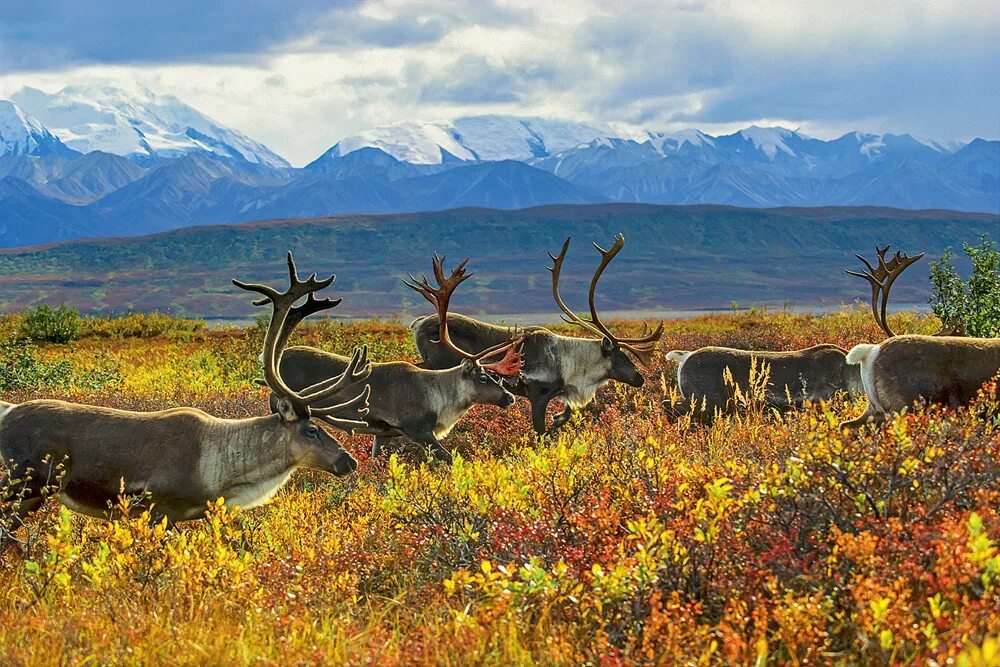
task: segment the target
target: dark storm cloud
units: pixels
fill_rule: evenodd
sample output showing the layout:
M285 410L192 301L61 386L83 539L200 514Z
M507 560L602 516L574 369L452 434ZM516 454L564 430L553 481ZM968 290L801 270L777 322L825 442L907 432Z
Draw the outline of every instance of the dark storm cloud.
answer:
M6 9L0 25L0 64L8 70L39 70L80 63L184 62L259 53L302 32L315 20L329 11L329 2L281 2L274 0L248 0L214 3L197 0L173 0L153 3L99 0L95 2L81 2L74 0L42 0L20 3Z
M301 40L309 49L324 50L345 47L396 47L435 43L456 27L472 24L522 24L531 19L530 14L502 9L487 1L406 7L389 18L375 18L358 13L361 2L354 0L335 2L312 0L249 0L213 2L202 0L170 0L165 2L42 0L4 8L0 22L0 71L9 72L51 70L79 64L182 63L249 60L272 53L291 40Z

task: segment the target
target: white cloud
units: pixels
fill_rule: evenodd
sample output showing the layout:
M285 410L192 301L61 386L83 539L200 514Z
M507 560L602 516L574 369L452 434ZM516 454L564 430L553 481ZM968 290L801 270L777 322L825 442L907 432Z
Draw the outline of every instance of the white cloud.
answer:
M713 133L776 120L819 137L854 130L911 132L941 139L995 138L1000 131L998 74L1000 13L994 2L842 2L685 0L680 2L619 2L609 11L605 2L509 0L491 5L471 1L464 4L384 0L310 16L292 29L273 29L274 39L250 53L192 42L185 53L146 59L133 43L119 60L111 52L75 65L72 49L55 43L40 68L23 67L0 77L0 97L26 84L51 91L69 83L139 84L177 96L221 122L245 132L299 165L311 160L343 135L375 125L413 119L446 119L469 113L508 113L647 125L660 130L695 126ZM5 51L4 34L0 29L0 62Z

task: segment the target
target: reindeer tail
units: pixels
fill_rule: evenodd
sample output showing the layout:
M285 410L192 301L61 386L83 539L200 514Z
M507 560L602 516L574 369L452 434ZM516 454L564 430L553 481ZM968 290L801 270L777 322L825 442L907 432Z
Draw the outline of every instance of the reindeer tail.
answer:
M691 352L690 351L676 350L672 350L666 354L666 359L680 364L682 363L690 356Z
M866 362L873 359L880 349L880 345L874 344L860 344L853 347L848 353L846 359L847 363L853 365L860 364L864 366Z

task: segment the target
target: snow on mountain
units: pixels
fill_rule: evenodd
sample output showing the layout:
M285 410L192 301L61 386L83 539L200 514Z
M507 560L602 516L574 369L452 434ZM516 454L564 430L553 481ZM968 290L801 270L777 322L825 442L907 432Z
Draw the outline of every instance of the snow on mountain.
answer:
M580 123L533 118L492 115L460 117L452 122L404 122L363 131L346 137L337 143L326 155L341 157L363 148L377 148L401 161L413 164L439 164L450 161L475 161L524 160L549 156L590 141L609 132L609 128L602 128Z
M68 146L83 153L98 150L128 157L140 162L158 158L170 158L194 152L205 152L277 168L289 167L288 163L266 147L237 131L222 126L177 98L169 95L158 95L146 89L130 92L107 86L69 86L52 95L33 88L23 88L12 96L13 101L46 126Z
M69 149L37 120L29 116L13 102L0 99L0 156L12 156L75 155L75 152Z
M716 144L712 137L696 129L686 129L674 132L648 132L650 144L662 155L679 150L685 143L695 147L707 146L712 147Z
M772 161L779 151L793 157L797 155L785 142L792 137L809 138L796 132L780 127L762 127L754 125L737 133L741 137L749 141L759 150L765 153Z

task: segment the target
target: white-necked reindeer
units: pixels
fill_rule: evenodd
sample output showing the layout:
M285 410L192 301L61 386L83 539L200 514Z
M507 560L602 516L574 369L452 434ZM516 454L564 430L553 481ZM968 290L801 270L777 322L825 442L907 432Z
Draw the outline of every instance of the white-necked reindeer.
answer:
M246 419L220 419L189 406L147 413L51 400L36 400L15 405L0 402L0 453L8 469L1 500L12 522L6 529L13 530L52 493L58 493L61 503L75 511L97 517L106 517L120 494L141 496L152 505L151 516L173 522L200 518L206 513L207 503L223 496L227 504L249 507L268 501L298 467L314 468L340 476L353 472L358 464L337 440L314 422L323 421L341 430L362 427L370 389L357 387L370 373L365 350L357 350L342 375L298 392L288 389L279 372L281 349L277 338L296 301L307 296L318 310L335 306L339 302L312 297L335 279L317 280L315 273L305 281L299 280L290 252L287 259L291 284L286 291L233 281L239 287L265 295L257 304L271 303L272 314L265 338L262 357L265 381L278 398L278 414ZM339 404L319 409L315 404L348 390L353 396ZM137 503L136 512L148 504Z
M567 238L558 256L551 255L552 291L555 302L568 321L595 338L583 338L560 335L542 327L528 327L523 330L523 368L520 379L511 386L511 392L527 397L531 404L532 424L537 434L557 429L570 419L574 411L592 402L598 389L611 380L637 387L643 386L644 378L629 354L646 367L650 364L656 345L663 333L662 324L649 334L636 338L617 337L599 318L595 302L596 289L603 272L625 244L620 234L608 251L594 244L601 256L601 261L592 278L589 291L590 318L581 317L568 308L559 295L559 279L570 242ZM506 328L459 315L449 315L449 332L456 344L464 350L482 351L500 343L510 335ZM453 366L460 358L453 349L439 343L437 317L427 316L413 321L414 339L425 368L440 369ZM556 416L551 427L546 427L546 408L556 398L562 398L566 404L562 413Z

